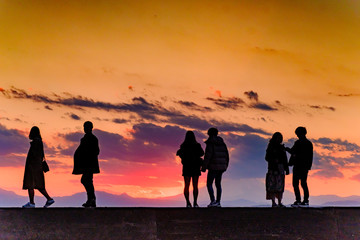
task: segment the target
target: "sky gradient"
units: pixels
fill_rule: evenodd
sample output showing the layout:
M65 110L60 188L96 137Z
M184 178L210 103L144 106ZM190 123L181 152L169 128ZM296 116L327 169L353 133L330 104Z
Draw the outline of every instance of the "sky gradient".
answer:
M310 195L335 195L341 196L360 195L360 136L359 132L360 76L360 2L354 0L254 1L108 1L14 1L0 0L0 188L23 195L28 194L21 189L26 154L29 147L28 132L36 124L40 129L45 145L45 151L51 170L46 176L47 189L51 195L64 196L84 191L79 176L71 175L73 161L72 156L83 134L82 123L90 119L94 124L94 133L100 141L100 162L101 174L95 176L95 189L115 194L126 193L133 197L151 198L173 196L181 193L183 186L180 161L174 154L183 140L187 130L194 130L198 141L205 147L206 131L210 126L216 126L230 149L230 166L224 177L224 198L258 200L265 197L264 178L267 166L263 156L269 139L276 130L283 133L286 146L291 147L295 139L294 131L299 125L308 128L308 138L314 143L315 157L309 180ZM286 189L292 191L290 175L286 179ZM199 183L205 187L205 173ZM208 194L204 189L199 194Z

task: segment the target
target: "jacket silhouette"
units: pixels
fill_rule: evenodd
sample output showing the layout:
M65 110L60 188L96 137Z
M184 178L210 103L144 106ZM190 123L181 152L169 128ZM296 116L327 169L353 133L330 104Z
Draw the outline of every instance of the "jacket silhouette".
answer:
M302 138L298 140L297 140L294 145L289 151L291 154L291 158L293 166L294 164L294 169L303 170L310 170L312 166L313 158L313 146L311 142L306 138Z
M90 132L91 133L86 133L83 138L82 138L79 146L76 150L74 154L74 166L72 174L96 173L100 173L98 158L100 151L98 143L98 140L95 135L94 135Z
M206 145L204 160L203 166L203 170L209 169L208 170L226 171L229 164L229 155L227 147L222 138L218 136L210 136L208 140L205 141Z

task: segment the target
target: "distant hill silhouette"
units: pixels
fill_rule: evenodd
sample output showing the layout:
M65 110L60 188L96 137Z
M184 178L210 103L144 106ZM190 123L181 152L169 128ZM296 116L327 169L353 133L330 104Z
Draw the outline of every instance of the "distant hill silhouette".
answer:
M99 207L185 207L185 201L183 195L181 194L174 196L154 199L142 198L134 198L126 194L117 195L101 191L96 191L97 199ZM353 206L360 206L360 196L341 197L334 195L324 195L320 196L312 196L309 203L313 206L342 206L346 207ZM28 202L28 197L18 195L13 192L0 189L0 207L21 207L24 203ZM60 197L58 196L54 196L55 202L54 207L80 207L82 203L86 201L86 192L78 193L73 195ZM255 202L243 199L229 200L225 198L221 204L225 207L263 207L270 206L269 202L264 201ZM42 207L45 202L44 198L39 195L35 197L36 207ZM206 207L208 203L205 196L198 204L202 207ZM288 192L285 194L289 195L292 193ZM285 202L285 204L290 204L290 202Z

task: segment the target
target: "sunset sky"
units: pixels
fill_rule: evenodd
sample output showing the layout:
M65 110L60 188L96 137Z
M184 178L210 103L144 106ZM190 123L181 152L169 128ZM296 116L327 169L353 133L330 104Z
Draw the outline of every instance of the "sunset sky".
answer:
M187 130L194 130L198 141L205 147L206 131L211 126L217 127L230 151L230 166L223 179L224 199L247 199L255 201L265 201L264 178L267 166L264 157L268 140L275 131L283 133L285 145L291 147L295 139L294 131L299 125L308 128L308 138L314 143L315 157L309 180L310 195L314 196L335 194L341 196L360 195L360 2L355 0L320 0L284 1L280 0L194 1L97 1L93 0L71 1L22 1L0 0L0 188L21 195L28 194L21 189L26 155L29 147L28 132L33 125L39 126L45 145L45 152L51 171L46 174L46 186L51 195L64 196L84 191L79 176L71 175L74 151L83 135L82 123L90 119L94 124L94 133L99 139L101 151L99 158L101 171L94 179L96 189L115 194L126 193L133 197L157 198L181 194L183 186L180 161L175 154L183 140ZM291 175L286 178L286 189L292 192ZM200 179L200 185L204 188L206 178L204 173ZM199 194L208 196L203 188Z

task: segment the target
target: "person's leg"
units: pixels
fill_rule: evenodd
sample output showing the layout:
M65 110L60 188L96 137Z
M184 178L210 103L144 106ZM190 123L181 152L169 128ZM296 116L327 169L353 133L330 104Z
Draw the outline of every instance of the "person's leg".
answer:
M190 185L191 177L187 176L184 176L184 195L186 200L187 206L191 205L189 198L189 187Z
M300 181L298 173L295 170L293 173L293 180L292 182L293 186L296 199L297 202L301 202L301 197L299 187L299 179Z
M222 176L223 172L221 171L217 171L215 177L215 185L217 190L216 201L216 202L220 203L221 199L222 189L221 184Z
M51 200L52 199L47 192L45 188L43 189L38 189L41 194L45 197L46 197L47 200Z
M34 201L34 193L35 195L34 189L28 189L29 200L31 204L35 204Z
M197 203L198 193L198 182L199 176L193 176L192 178L193 190L194 204L195 205L193 206L198 205Z
M81 182L84 186L87 193L88 201L97 199L96 198L95 196L95 192L93 184L93 173L85 173L82 175Z
M211 202L214 202L215 200L214 191L212 185L215 178L214 172L212 170L208 170L207 179L207 187L209 195Z
M301 186L304 192L304 202L309 202L309 192L307 183L308 171L304 171L301 175Z

